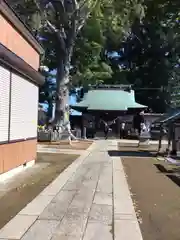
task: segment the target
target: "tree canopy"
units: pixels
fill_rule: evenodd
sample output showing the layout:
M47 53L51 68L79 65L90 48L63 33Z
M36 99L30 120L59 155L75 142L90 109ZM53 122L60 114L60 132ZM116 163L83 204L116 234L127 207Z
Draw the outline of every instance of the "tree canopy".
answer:
M45 64L51 69L60 69L62 56L69 60L64 63L66 71L57 72L56 83L56 93L60 92L60 87L57 86L65 76L71 81L71 85L83 84L84 85L93 84L101 82L114 83L126 83L131 84L136 91L136 95L137 101L148 106L157 112L162 112L167 110L167 108L179 106L180 102L179 94L180 78L179 66L180 34L179 30L180 16L180 2L177 0L148 0L143 3L141 1L123 0L87 0L81 1L51 0L9 0L10 3L30 27L34 33L41 41L45 49L45 55L42 59L43 64ZM79 8L76 14L76 23L79 26L74 33L75 34L72 39L69 34L73 27L72 14L74 17L73 3ZM63 43L58 40L64 41L66 50L71 46L71 51L62 53ZM57 38L57 32L60 33L61 39ZM52 31L53 25L56 32ZM113 52L117 53L115 55L111 54ZM42 10L44 6L46 10ZM66 40L63 36L67 36Z
M144 15L143 7L140 0L120 0L122 1L114 0L34 0L9 0L10 4L21 17L25 23L29 26L35 35L42 43L45 49L45 55L42 59L43 64L47 65L50 70L57 69L56 80L56 122L62 120L65 105L67 102L68 90L71 79L73 82L95 83L112 77L112 70L108 63L107 52L111 51L118 48L122 39L128 36L132 23L136 20L141 20Z
M72 85L82 84L86 86L89 84L93 84L101 82L118 83L125 83L132 84L136 92L137 101L147 105L155 111L160 112L166 111L170 107L174 107L179 106L180 102L179 96L180 76L179 68L180 62L179 49L180 51L180 2L177 0L165 1L167 0L148 0L142 4L140 1L122 0L87 0L81 2L60 0L18 0L14 1L8 0L12 5L30 27L34 33L41 41L45 49L45 55L42 62L48 66L50 70L55 69L60 69L62 56L68 60L64 64L66 70L57 73L56 84L64 79L68 77ZM76 14L76 30L73 37L72 32L74 11L69 8L78 4L78 10ZM66 52L63 52L63 44L62 39L64 42ZM56 32L60 33L61 39L58 38ZM56 88L56 92L60 92L60 88ZM116 55L111 54L114 51ZM52 27L57 30L53 31Z
M180 2L175 0L169 1L161 0L148 0L146 3L146 13L145 17L141 22L137 21L134 22L131 29L131 33L127 39L122 42L120 57L113 62L112 63L116 70L117 74L116 79L119 77L119 82L121 82L121 76L123 76L123 80L133 85L133 86L136 91L136 95L137 101L149 106L151 108L156 112L165 112L168 108L176 106L180 103L178 99L179 97L177 93L180 89L176 90L180 83L179 60L179 44L180 30L179 26L180 8ZM120 71L117 71L117 66L121 66Z

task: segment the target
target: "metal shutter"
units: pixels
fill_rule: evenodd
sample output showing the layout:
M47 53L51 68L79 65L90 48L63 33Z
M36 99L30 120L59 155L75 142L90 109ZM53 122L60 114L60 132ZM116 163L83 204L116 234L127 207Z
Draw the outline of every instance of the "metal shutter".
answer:
M9 96L10 88L10 71L0 66L0 142L8 141L8 136L9 118L9 106L10 94Z
M11 114L10 135L10 140L14 140L31 138L37 136L37 125L38 103L38 87L24 79L20 76L15 74L12 74L12 79L11 100Z

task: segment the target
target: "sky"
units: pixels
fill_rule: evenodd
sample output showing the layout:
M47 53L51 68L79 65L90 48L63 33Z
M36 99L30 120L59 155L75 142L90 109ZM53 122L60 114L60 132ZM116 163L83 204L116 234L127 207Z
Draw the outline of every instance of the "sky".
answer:
M69 97L69 105L75 105L77 102L76 94L71 94ZM77 111L73 110L72 110L71 113L72 116L80 116L83 114ZM46 110L46 113L48 109L48 105L46 104L41 104L41 107L42 105L45 112Z
M75 105L77 103L77 99L75 94L73 94L69 96L69 105ZM83 114L77 111L73 110L72 110L71 113L72 116L80 116Z

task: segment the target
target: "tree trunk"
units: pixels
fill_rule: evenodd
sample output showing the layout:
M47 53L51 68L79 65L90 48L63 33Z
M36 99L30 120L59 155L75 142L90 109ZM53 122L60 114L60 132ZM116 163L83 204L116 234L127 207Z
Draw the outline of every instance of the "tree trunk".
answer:
M61 34L57 33L57 40L58 38L56 49L56 54L58 64L57 68L56 85L57 83L56 94L57 94L56 99L55 121L55 124L61 126L65 123L65 112L66 110L70 110L66 109L66 105L69 105L69 91L68 87L69 83L69 76L71 59L75 40L76 38L76 27L75 22L73 22L72 27L69 31L69 34L67 35L67 39L62 41L62 39Z
M64 116L65 118L65 112L66 106L69 102L69 92L68 88L69 80L69 62L65 60L70 58L67 56L60 56L60 58L58 61L57 73L56 78L56 102L55 115L54 124L58 126L62 126L65 122Z
M47 119L47 123L49 123L53 116L53 104L52 99L50 100L48 100L48 106Z
M63 101L63 95L62 86L64 75L64 65L63 60L59 60L58 63L56 77L56 99L55 116L54 123L57 125L61 125L63 120L63 103L62 105Z

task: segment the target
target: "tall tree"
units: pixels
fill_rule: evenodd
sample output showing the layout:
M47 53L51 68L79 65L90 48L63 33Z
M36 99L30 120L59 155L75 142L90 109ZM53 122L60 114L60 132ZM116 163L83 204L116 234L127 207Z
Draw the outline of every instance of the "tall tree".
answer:
M174 87L180 84L178 61L179 61L179 41L180 33L179 22L180 2L176 0L169 1L161 0L156 1L154 0L148 0L146 3L146 15L142 22L135 21L131 29L131 33L124 43L121 45L123 50L120 55L119 61L116 62L116 65L124 65L125 69L126 80L133 85L137 92L136 96L137 100L153 109L155 112L165 112L171 105L171 96L174 91Z
M107 78L111 77L112 72L111 68L106 60L105 55L105 37L103 34L102 23L102 19L98 18L97 17L94 11L93 11L86 24L79 35L77 36L77 40L74 49L74 53L72 57L72 65L73 67L71 72L72 80L73 84L77 84L79 83L84 86L91 84L95 84L100 82L104 82Z
M67 102L68 94L68 88L70 81L69 75L72 68L72 57L74 48L76 41L79 37L81 30L89 18L94 14L94 21L99 21L101 29L100 28L101 33L105 38L105 48L110 49L111 47L111 41L114 41L117 45L122 36L126 35L130 26L134 19L143 16L143 9L138 0L134 1L130 0L123 0L119 1L115 0L38 0L20 0L14 1L9 0L21 15L25 21L30 23L32 29L36 35L42 41L46 51L44 61L50 69L57 69L56 84L56 103L55 124L62 124L64 117L65 106ZM86 73L88 75L92 75L99 72L101 76L103 71L99 70L100 66L103 66L105 75L109 71L103 62L98 66L92 66L90 71ZM93 79L98 76L96 74L95 77L90 76ZM83 70L81 73L85 74ZM23 1L25 5L22 4Z

